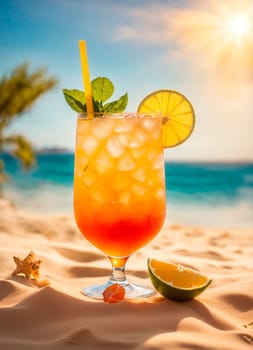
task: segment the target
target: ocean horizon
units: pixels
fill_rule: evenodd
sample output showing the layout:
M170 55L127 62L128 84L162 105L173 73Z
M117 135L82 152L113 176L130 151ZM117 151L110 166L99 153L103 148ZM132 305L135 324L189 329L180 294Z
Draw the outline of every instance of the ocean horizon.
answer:
M178 223L188 225L195 225L211 227L253 229L253 162L197 162L165 161L167 214L166 218L168 223ZM4 160L6 173L9 179L2 187L4 198L13 202L17 208L30 212L48 215L62 214L73 215L73 173L74 157L73 153L52 153L38 153L37 158L37 165L28 171L23 170L16 159L7 154L1 154L0 159Z

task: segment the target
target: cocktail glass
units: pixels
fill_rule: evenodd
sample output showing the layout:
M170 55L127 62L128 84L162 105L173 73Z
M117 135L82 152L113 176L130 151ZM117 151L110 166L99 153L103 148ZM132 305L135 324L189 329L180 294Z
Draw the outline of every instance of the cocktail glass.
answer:
M125 275L125 265L130 255L153 239L159 232L164 222L166 209L164 164L162 138L162 118L148 115L139 115L132 113L120 114L101 114L92 118L84 114L78 115L76 138L74 174L74 212L77 225L86 239L108 256L112 266L112 275L105 284L88 287L81 290L85 295L99 299L103 298L103 291L112 284L117 283L125 288L125 298L147 297L153 294L153 290L145 286L129 283Z

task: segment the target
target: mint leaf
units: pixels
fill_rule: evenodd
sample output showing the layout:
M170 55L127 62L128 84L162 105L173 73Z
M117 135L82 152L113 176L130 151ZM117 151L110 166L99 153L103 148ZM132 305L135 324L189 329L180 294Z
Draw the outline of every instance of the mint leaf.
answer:
M109 103L105 104L103 108L104 112L115 113L119 113L124 111L127 105L128 101L128 94L126 93L117 100Z
M63 89L63 94L64 92L65 99L69 106L74 110L79 113L84 112L86 112L86 101L84 92L76 89L69 90L67 89Z
M94 98L93 100L93 104L94 112L97 113L103 112L103 108L102 104L97 103L99 102L94 101Z
M108 78L103 77L99 77L95 79L94 79L91 84L92 86L92 92L93 100L102 105L102 103L109 99L112 95L114 91L114 87L112 83Z
M112 82L108 78L104 77L98 77L91 82L92 88L92 96L93 102L94 112L99 114L95 116L97 117L102 116L104 112L109 113L118 113L123 112L126 108L128 101L128 97L127 93L119 98L120 99L108 103L104 105L104 102L108 100L112 95L114 91L114 87ZM67 89L63 89L64 96L66 101L71 108L78 113L87 112L86 104L86 100L84 92L76 89L69 90Z

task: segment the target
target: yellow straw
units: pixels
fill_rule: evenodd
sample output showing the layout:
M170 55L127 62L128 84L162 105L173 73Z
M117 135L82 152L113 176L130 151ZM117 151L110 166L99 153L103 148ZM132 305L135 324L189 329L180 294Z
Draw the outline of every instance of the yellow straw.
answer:
M86 41L82 40L79 41L80 55L82 71L82 74L84 86L86 101L87 110L88 116L89 118L93 118L94 108L93 110L92 91L91 87L90 78L88 64L88 59L86 45Z

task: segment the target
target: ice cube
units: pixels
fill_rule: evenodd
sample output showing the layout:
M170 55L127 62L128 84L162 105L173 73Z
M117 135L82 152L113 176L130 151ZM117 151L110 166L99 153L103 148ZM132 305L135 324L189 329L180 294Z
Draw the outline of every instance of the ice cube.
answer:
M93 134L98 138L100 139L104 139L110 135L114 127L115 123L116 122L112 119L100 118L94 118L91 122L91 126Z
M144 154L147 150L148 149L144 146L140 147L136 147L132 148L132 152L133 156L135 159L139 159L140 157L144 155Z
M156 169L163 169L164 163L164 159L163 154L160 154L154 158L153 163L153 168Z
M90 155L95 151L99 144L99 143L95 136L91 135L89 135L83 139L82 146L83 150L87 153L86 154Z
M126 154L119 159L118 164L118 170L123 171L127 171L131 170L135 168L135 162L131 154Z
M83 170L82 175L82 180L86 187L90 188L91 187L96 183L98 176L95 172L88 168L85 170Z
M143 118L142 122L143 128L144 128L150 133L152 133L156 127L157 123L158 123L157 119L154 118L156 117L146 117L144 118Z
M99 174L103 174L110 170L112 168L113 164L112 159L108 154L106 151L103 150L99 152L99 153L94 160L93 159L96 169L96 170Z
M100 204L104 203L105 201L104 197L102 192L98 191L94 191L94 189L91 194L91 199L99 203Z
M119 133L128 132L132 130L133 130L135 121L134 119L123 118L116 121L115 130L115 131Z
M147 155L148 162L149 161L151 162L154 161L157 155L157 150L155 149L150 149Z
M140 168L138 169L132 173L132 177L136 180L140 182L144 182L146 177L146 173L145 168Z
M118 139L122 146L124 146L124 147L128 146L131 135L131 133L129 132L125 133L121 133L123 134L119 133L118 135Z
M87 168L89 161L89 156L82 150L78 148L76 149L75 160L75 171L76 175L78 173L76 172L80 170L82 173L83 169Z
M105 147L111 157L117 158L124 154L125 149L122 145L117 135L112 135L108 141L107 142Z
M139 128L138 128L132 135L131 139L129 143L129 147L133 148L135 147L139 147L143 145L148 142L148 134L143 130Z
M155 197L159 199L163 199L165 197L165 193L164 189L160 189L155 193Z
M138 196L139 197L143 196L145 194L146 190L146 186L141 185L138 183L134 183L132 186L132 193Z
M90 131L90 124L89 120L85 119L78 119L78 123L77 134L78 136L82 136L89 133Z
M162 120L154 117L153 118L151 117L152 118L147 118L143 119L143 129L145 129L153 139L161 139L162 137Z
M139 141L139 140L134 137L132 137L129 142L129 147L134 149L135 148L140 147L141 145Z
M115 193L112 191L110 189L107 183L101 181L99 184L98 182L96 186L92 188L92 191L90 191L90 198L95 201L99 204L113 203L115 199Z

